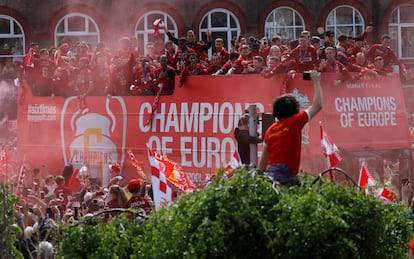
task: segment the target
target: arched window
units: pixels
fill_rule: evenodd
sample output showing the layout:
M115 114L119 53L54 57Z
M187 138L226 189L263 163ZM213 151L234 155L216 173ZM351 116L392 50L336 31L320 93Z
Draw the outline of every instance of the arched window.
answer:
M165 34L163 29L159 29L160 37L155 39L154 34L154 22L158 19L162 19L164 26L168 28L169 32L170 32L176 37L178 37L178 31L177 26L175 22L171 16L164 12L158 10L154 11L151 11L144 14L138 21L135 28L135 35L138 41L139 50L141 55L144 54L148 54L148 51L146 47L148 43L153 43L156 47L158 42L160 47L164 45L164 42L168 40L168 36Z
M303 17L299 14L296 10L289 7L278 7L271 12L267 17L265 21L264 32L265 30L265 35L269 40L275 35L279 35L282 37L282 41L286 44L291 41L298 38L301 32L306 28Z
M410 59L414 58L414 15L413 17L414 9L414 5L409 4L405 4L397 7L391 14L389 21L389 34L391 37L391 45L397 54L401 59Z
M100 34L99 29L96 23L90 16L80 13L70 13L61 18L57 24L55 28L55 46L58 46L63 43L68 43L73 48L78 41L83 41L87 42L90 46L92 52L100 40Z
M361 36L365 28L364 24L364 20L360 12L355 8L351 6L346 5L342 5L333 9L329 14L326 21L326 31L334 31L336 40L342 34L354 36L352 37L357 37Z
M24 31L22 27L19 22L12 17L5 15L0 15L0 57L11 57L15 60L21 60L25 52L25 40Z
M231 50L231 39L236 40L236 39L240 33L240 24L238 20L234 14L230 11L226 9L221 8L217 8L210 11L202 18L199 29L199 39L206 42L207 40L205 33L209 29L212 33L212 38L222 38L224 42L224 45L227 50ZM213 43L213 47L209 49L208 53L210 57L214 47Z

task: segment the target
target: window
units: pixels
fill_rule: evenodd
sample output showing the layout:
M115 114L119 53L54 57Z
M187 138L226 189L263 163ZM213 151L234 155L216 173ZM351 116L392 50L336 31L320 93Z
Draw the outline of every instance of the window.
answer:
M227 50L231 50L231 39L236 40L236 39L240 33L240 25L238 20L234 14L226 9L218 8L210 11L202 18L199 29L199 39L205 42L208 41L205 34L208 29L212 32L212 39L222 38L224 42L224 45ZM210 57L213 49L214 51L214 42L213 45L208 51Z
M365 28L364 24L364 20L361 14L358 10L351 6L346 5L342 5L337 7L330 12L327 18L326 25L326 31L334 31L336 40L341 34L350 35L354 37L358 37L361 36Z
M264 26L265 35L269 40L275 35L280 35L284 44L288 44L291 41L298 38L301 32L305 30L305 24L302 16L295 10L291 8L287 7L280 7L273 10L267 17L265 21L265 28Z
M24 32L22 26L13 18L9 16L5 15L0 15L0 56L5 57L13 57L13 60L21 60L25 52L25 41Z
M414 13L414 5L406 4L397 7L391 14L389 20L389 30L388 32L391 37L391 45L394 50L398 56L402 59L410 59L414 58L414 18L412 14Z
M100 40L100 35L98 26L92 18L84 14L80 13L70 13L63 17L57 24L55 28L55 46L59 46L63 43L67 43L71 46L75 46L78 41L83 41L87 42L90 46L92 52Z
M168 40L168 36L165 34L163 29L159 28L160 38L158 39L154 37L154 22L158 19L162 19L163 23L174 36L178 38L178 31L177 26L175 22L172 17L165 13L161 11L152 11L144 14L138 21L136 25L135 31L135 35L138 41L139 50L141 55L144 54L148 54L148 51L146 47L148 43L153 43L156 48L158 46L164 50L164 42Z

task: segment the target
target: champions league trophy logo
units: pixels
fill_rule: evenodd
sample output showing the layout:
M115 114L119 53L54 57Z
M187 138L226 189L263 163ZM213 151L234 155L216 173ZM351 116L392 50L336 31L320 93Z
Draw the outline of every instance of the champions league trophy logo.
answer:
M301 109L305 109L309 107L310 106L310 102L308 97L306 94L304 95L300 93L299 92L297 88L295 88L292 93L296 98L298 101L300 105ZM302 131L302 144L309 144L310 142L309 137L309 133L310 127L308 122L303 128Z
M124 151L125 150L127 117L126 105L121 97L115 97L105 99L105 109L97 103L104 98L96 98L96 102L89 109L94 111L83 112L77 108L77 104L76 97L67 98L62 108L60 131L62 146L62 150L65 164L71 163L76 168L87 167L91 178L96 178L105 186L110 180L109 164L119 160L122 165L125 156ZM117 115L122 117L115 117L110 107L117 108Z

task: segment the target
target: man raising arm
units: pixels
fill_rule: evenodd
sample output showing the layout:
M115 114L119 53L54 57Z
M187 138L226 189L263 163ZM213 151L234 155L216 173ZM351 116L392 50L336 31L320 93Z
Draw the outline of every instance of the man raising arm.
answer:
M318 113L322 107L322 92L320 82L320 73L312 70L311 77L314 87L314 94L311 106L304 111L300 111L300 105L295 96L290 94L279 96L273 103L273 115L276 117L277 121L271 125L265 134L261 159L259 163L258 170L266 171L273 179L279 182L283 185L289 186L297 184L297 180L296 176L299 169L301 149L302 133L302 129L306 123Z

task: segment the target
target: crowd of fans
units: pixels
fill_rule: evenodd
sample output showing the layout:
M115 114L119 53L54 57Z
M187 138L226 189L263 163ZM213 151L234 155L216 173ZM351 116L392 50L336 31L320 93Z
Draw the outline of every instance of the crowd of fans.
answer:
M106 222L121 214L134 219L140 213L140 219L145 220L146 216L152 214L154 209L153 196L151 185L141 180L135 179L125 182L117 162L110 166L111 179L106 186L101 185L98 179L91 178L89 171L85 166L78 170L71 165L65 166L59 176L49 175L42 177L40 171L37 169L25 176L26 184L19 185L14 179L15 185L14 191L20 198L20 204L16 206L16 227L22 230L16 246L26 258L37 258L34 253L39 253L39 248L48 249L54 247L47 245L52 243L54 237L49 230L59 224L72 224L93 217L102 222Z
M171 95L174 91L176 74L180 77L178 86L184 85L188 76L203 75L260 74L267 78L277 75L292 75L296 72L301 73L308 70L318 70L325 73L341 73L341 77L333 83L339 83L346 80L357 80L366 74L375 76L382 75L386 76L393 72L392 63L397 64L403 74L407 76L407 71L390 47L391 38L387 35L383 36L380 44L367 45L367 35L374 29L370 24L358 39L348 35L340 35L335 43L334 33L330 31L325 32L323 39L304 30L297 39L286 44L278 34L269 40L265 37L258 39L252 36L247 38L241 36L231 42L232 46L230 50L224 49L224 41L221 37L213 39L210 31L206 32L206 42L197 41L192 30L187 31L186 37L177 38L169 32L167 27L162 27L170 40L166 42L160 41L146 43L146 55L140 55L138 47L134 45L135 40L126 37L120 38L118 50L109 49L104 42L98 43L95 49L91 50L90 45L84 41L77 42L74 47L65 42L56 48L39 48L38 44L32 43L25 57L7 58L3 60L0 71L4 75L16 73L26 78L34 95L49 96L76 96L83 98L88 95ZM10 54L22 54L21 44L17 41L15 46L10 49ZM356 72L357 76L351 77L349 72ZM210 57L206 53L212 48Z
M265 79L278 75L287 78L309 70L317 70L324 73L339 73L338 79L332 83L337 84L347 80L357 80L367 74L373 76L387 76L393 73L392 62L398 65L402 74L407 75L407 70L390 47L390 36L384 35L380 44L367 45L366 38L373 28L368 26L361 37L355 38L348 35L340 35L335 43L333 31L326 31L323 38L313 36L307 30L301 33L298 40L286 43L277 34L271 38L239 37L232 42L232 47L228 51L224 47L224 40L220 38L213 39L210 31L206 31L206 42L197 41L192 30L188 31L186 37L176 38L164 27L169 40L164 43L147 43L147 55L140 55L138 48L133 46L134 41L126 37L119 39L119 49L115 51L107 48L104 42L98 43L95 49L91 50L87 42L81 41L74 46L64 43L54 49L39 48L38 43L32 43L26 55L21 57L23 53L19 41L10 51L17 57L3 59L0 65L1 76L15 75L26 80L33 94L40 96L77 96L82 99L89 95L111 96L116 95L130 96L149 95L172 95L175 87L175 76L179 77L178 86L185 85L187 77L195 75L228 76L235 74L261 74ZM151 185L135 179L123 184L118 165L111 165L112 178L107 186L102 186L97 179L90 178L87 170L78 170L69 165L64 168L61 175L42 178L34 172L32 184L24 188L21 194L22 202L17 209L17 227L24 230L16 245L27 258L40 248L45 253L50 254L51 245L45 231L60 222L70 224L86 217L92 217L105 210L113 208L136 209L141 208L148 214L153 212ZM100 217L104 223L121 212L101 213ZM207 52L212 48L210 58Z

